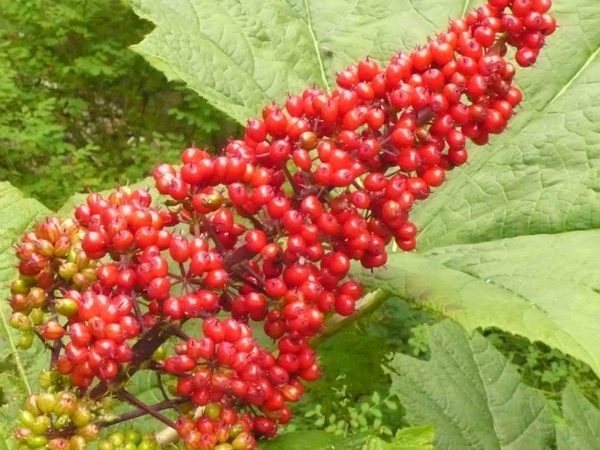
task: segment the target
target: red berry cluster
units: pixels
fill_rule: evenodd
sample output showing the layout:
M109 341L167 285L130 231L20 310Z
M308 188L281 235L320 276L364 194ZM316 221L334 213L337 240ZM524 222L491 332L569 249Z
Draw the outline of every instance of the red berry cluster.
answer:
M38 337L53 342L53 367L94 400L112 394L140 406L122 387L135 372L148 368L176 380L175 399L166 399L157 409L183 403L204 409L205 414L195 421L184 415L175 424L148 405L141 409L177 429L190 450L221 448L253 449L256 436L275 436L279 424L290 421L289 403L301 398L304 382L319 378L318 358L307 342L322 331L325 320L330 314L351 315L363 293L361 285L348 274L353 260L369 270L386 264L388 244L393 241L406 252L414 249L417 228L408 218L413 205L443 183L446 171L467 162L467 139L480 146L505 129L523 94L512 84L516 68L505 58L511 46L516 48L516 62L525 67L533 64L556 23L548 13L551 0L490 0L413 52L395 54L385 68L367 58L337 74L337 87L330 94L314 87L288 98L283 108L271 103L263 111L262 118L248 121L243 139L230 141L217 157L197 148L185 149L180 166L161 164L153 172L157 191L167 198L162 206L153 206L149 191L121 189L106 197L93 193L74 214L82 230L81 247L86 255L56 284L54 258L67 256L64 234L71 236L70 245L79 245L78 225L45 225L33 235L27 234L18 249L22 277L13 290L14 325L36 327ZM273 346L256 342L250 322L261 322ZM94 283L76 281L75 273L97 264ZM157 357L157 352L169 338L182 340L172 346L174 354ZM32 320L17 315L33 308L40 313Z
M67 324L70 341L65 347L64 355L57 360L57 369L62 375L70 374L73 385L80 387L88 387L96 376L104 381L113 379L118 375L119 365L130 362L132 358L132 351L127 341L138 336L141 331L141 326L133 315L133 301L128 295L121 294L111 297L88 290L81 294L72 291L69 298L77 303L77 313L70 316ZM62 339L62 332L58 332L51 340ZM60 325L56 324L57 330Z

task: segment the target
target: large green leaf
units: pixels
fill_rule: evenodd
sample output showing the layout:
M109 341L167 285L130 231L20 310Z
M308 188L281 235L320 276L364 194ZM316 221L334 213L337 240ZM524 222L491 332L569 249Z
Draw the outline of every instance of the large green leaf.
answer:
M600 312L600 231L591 230L556 234L518 237L486 243L443 247L421 254L392 254L387 268L369 275L357 270L357 274L370 287L388 290L415 304L441 313L453 319L470 331L478 327L496 327L528 338L533 341L540 340L589 364L596 373L600 376L600 352L597 329Z
M562 405L565 422L557 425L557 438L558 450L595 450L600 448L600 411L583 396L574 385L568 385L563 394Z
M441 3L437 0L410 0L388 1L372 0L347 2L342 0L271 0L267 1L249 0L242 2L230 0L132 0L131 4L138 15L155 23L157 28L133 48L170 78L180 79L214 105L242 123L255 114L272 99L283 100L289 91L299 91L313 84L329 88L335 73L350 63L367 55L386 61L396 51L409 48L445 25L449 15L456 16L462 13L464 0L455 0Z
M409 420L416 424L433 422L436 432L436 449L477 450L547 450L554 439L554 428L548 407L542 396L521 383L518 374L488 340L477 333L470 339L461 328L449 320L430 327L431 360L423 361L398 353L389 364L392 378L392 391L396 392L406 409Z
M473 150L469 165L453 172L448 183L416 208L414 218L420 229L419 248L424 249L447 245L478 242L516 236L598 228L600 224L600 69L600 4L595 0L555 0L553 5L561 28L550 41L534 70L519 72L519 84L525 88L526 101L506 132L491 140L491 146Z
M2 372L0 376L0 390L4 404L0 408L0 418L3 423L0 429L0 442L9 437L5 434L9 431L15 416L16 407L22 403L25 395L31 390L31 384L35 381L40 368L47 364L49 359L40 358L41 346L35 345L26 352L17 351L16 344L19 334L8 326L10 310L7 300L9 296L8 286L17 273L16 268L16 259L12 249L15 242L20 235L49 212L47 208L36 200L25 198L21 192L6 182L0 182L0 365Z

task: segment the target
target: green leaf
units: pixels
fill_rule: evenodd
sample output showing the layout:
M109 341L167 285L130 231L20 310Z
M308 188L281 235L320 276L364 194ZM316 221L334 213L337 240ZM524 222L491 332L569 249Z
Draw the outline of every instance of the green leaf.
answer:
M350 2L339 0L240 1L234 0L132 0L132 6L138 15L156 24L155 30L133 48L170 78L181 80L215 106L243 124L250 117L259 113L261 108L273 99L280 101L291 91L300 91L313 84L329 89L337 71L365 56L387 61L398 50L409 49L446 25L448 16L458 16L463 12L464 0L454 0L441 3L437 0L404 0L394 1L364 0Z
M562 404L563 412L566 423L559 424L557 427L557 438L558 450L595 450L600 448L600 411L585 398L577 388L573 384L569 384L565 389L563 393Z
M560 27L558 33L550 39L534 69L517 73L517 84L525 90L525 100L505 133L491 139L491 145L480 148L471 145L469 164L452 172L447 183L415 208L413 217L420 230L418 246L421 250L447 245L481 242L516 236L600 228L600 29L597 25L600 18L600 3L595 0L554 0L553 9Z
M388 267L373 274L356 273L369 287L387 290L419 306L436 311L456 321L470 331L480 327L495 327L526 337L532 341L541 341L585 362L600 376L600 349L598 345L597 318L600 314L600 255L597 250L600 246L600 231L591 230L553 235L525 236L479 244L442 247L422 254L390 254Z
M377 437L370 437L363 447L363 450L433 450L434 430L432 426L415 427L405 428L397 432L395 437L392 442L388 443Z
M401 354L395 355L389 366L392 379L392 391L398 395L407 411L407 417L412 424L432 423L436 431L436 449L507 450L546 450L554 440L554 430L549 409L543 397L520 382L518 374L488 340L477 333L470 339L459 326L448 320L430 327L431 360L423 361Z

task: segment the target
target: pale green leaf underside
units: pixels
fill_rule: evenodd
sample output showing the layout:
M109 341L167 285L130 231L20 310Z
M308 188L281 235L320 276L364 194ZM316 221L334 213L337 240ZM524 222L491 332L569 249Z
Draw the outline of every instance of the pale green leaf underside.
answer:
M445 321L430 328L431 359L426 362L398 353L390 363L390 374L392 378L392 391L398 395L406 409L408 419L413 423L433 423L436 431L436 450L547 450L554 439L554 430L550 413L543 397L521 383L517 372L489 342L477 333L470 339L461 328L449 321Z
M470 331L478 327L496 327L528 338L532 341L541 341L586 362L600 376L600 347L598 343L598 320L600 313L600 229L551 235L524 236L486 243L443 247L420 255L399 253L391 255L387 267L368 275L357 269L356 274L371 288L380 288L390 291L415 304L438 312L453 319Z
M600 446L600 411L583 396L573 384L567 386L563 393L562 406L565 421L557 426L557 438L558 450L597 450Z

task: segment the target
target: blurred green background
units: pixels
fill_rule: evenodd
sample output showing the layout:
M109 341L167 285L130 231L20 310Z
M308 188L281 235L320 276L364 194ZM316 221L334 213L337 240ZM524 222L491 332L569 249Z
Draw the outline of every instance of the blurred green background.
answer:
M151 30L152 25L139 19L122 0L61 0L0 0L0 180L6 180L53 209L59 208L71 194L89 189L104 189L138 180L147 175L157 161L176 161L184 146L192 143L217 147L236 131L237 126L196 95L176 83L172 83L128 48Z

